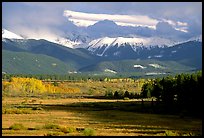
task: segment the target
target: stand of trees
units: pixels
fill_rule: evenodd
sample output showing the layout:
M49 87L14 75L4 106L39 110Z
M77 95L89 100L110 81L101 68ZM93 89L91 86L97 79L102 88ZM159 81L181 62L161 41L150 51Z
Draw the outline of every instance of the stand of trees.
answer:
M17 77L13 77L9 80L11 81L2 81L2 91L7 93L14 94L32 94L49 93L75 93L80 92L80 89L76 87L77 88L74 88L70 87L65 84L61 83L60 84L56 83L51 84L49 83L43 83L42 80L40 80L33 78L27 78Z
M106 77L107 76L95 76L87 74L82 74L78 73L80 74L2 74L2 79L5 80L9 80L13 77L31 78L34 78L40 80L50 81L54 80L67 81L67 80L70 81L87 81L91 80L96 81L104 81Z
M202 71L198 71L198 72L191 74L180 74L173 77L172 76L168 76L163 78L158 78L152 81L145 83L142 87L142 92L141 94L143 98L154 97L156 97L158 105L160 105L159 107L164 109L165 111L170 112L176 112L192 114L197 115L201 115L202 111L199 107L203 106L202 105Z
M108 90L107 92L106 90L105 97L105 98L110 99L126 99L124 98L128 99L132 99L141 98L141 95L140 94L135 92L131 92L125 91L126 92L120 91L116 91L114 92L110 90Z

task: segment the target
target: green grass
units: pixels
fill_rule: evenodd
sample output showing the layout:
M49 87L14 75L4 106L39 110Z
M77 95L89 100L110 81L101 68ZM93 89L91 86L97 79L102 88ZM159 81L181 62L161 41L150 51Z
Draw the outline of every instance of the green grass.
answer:
M71 133L76 132L76 128L63 126L64 127L60 127L60 131L64 132L65 133Z
M42 127L45 129L60 129L60 126L56 124L54 124L48 123L50 124L46 124Z
M27 52L15 52L6 50L2 50L2 61L3 67L2 65L2 70L6 71L7 73L26 74L63 74L67 73L67 70L72 70L73 68L73 67L63 62L58 59L46 55L38 54L34 54ZM53 67L53 63L57 65Z
M31 109L25 109L11 108L7 108L5 109L6 108L2 109L2 114L32 114L33 113Z
M19 123L16 123L12 125L8 128L11 130L23 130L27 128L23 125L24 124Z
M83 133L84 136L94 136L95 134L95 130L91 128L85 128L82 133Z

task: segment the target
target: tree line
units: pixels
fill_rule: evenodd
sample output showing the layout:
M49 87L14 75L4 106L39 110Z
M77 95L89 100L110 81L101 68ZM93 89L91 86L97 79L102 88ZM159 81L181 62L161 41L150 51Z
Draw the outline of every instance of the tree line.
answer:
M97 81L114 82L119 82L117 81L124 82L134 82L138 80L139 79L134 79L126 77L112 76L99 75L97 76L89 74L84 73L74 74L8 74L2 73L2 79L5 80L11 80L12 77L32 78L39 79L37 80L50 81L56 81L54 80L63 81Z
M63 80L78 81L86 81L91 80L102 81L107 77L103 76L92 76L85 74L2 74L2 79L6 80L10 80L13 77L17 77L30 78L34 78L40 80L47 80L45 81L54 80L58 80L65 81Z
M158 78L148 82L143 85L142 88L141 94L143 98L156 97L157 101L157 105L159 105L159 107L167 112L176 112L192 114L201 115L202 111L199 107L202 106L202 71L199 71L192 74L186 74L182 73L175 76L169 76L161 78Z

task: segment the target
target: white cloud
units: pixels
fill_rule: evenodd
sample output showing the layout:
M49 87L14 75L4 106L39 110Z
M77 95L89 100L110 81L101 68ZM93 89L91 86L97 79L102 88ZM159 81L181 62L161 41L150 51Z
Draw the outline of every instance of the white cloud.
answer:
M37 38L42 32L45 38L48 35L60 35L67 31L64 30L76 30L77 27L73 29L73 25L63 16L62 15L66 9L72 14L72 17L68 17L69 20L74 22L77 26L88 26L93 24L100 20L108 19L113 21L117 24L123 26L139 26L137 25L146 26L154 29L157 23L165 20L161 19L166 19L169 24L176 30L189 33L184 33L184 38L196 36L202 34L202 2L39 2L2 2L2 26L13 32L29 36L34 34ZM38 30L46 30L47 34L41 31ZM81 11L79 12L72 12L74 11ZM96 14L89 14L94 13Z
M188 33L188 31L186 27L182 27L184 28L175 28L175 30L183 32Z
M177 24L180 26L188 26L188 24L187 23L178 21Z
M59 33L54 34L56 33L52 33L54 32L58 32L59 31L55 29L51 30L50 29L48 26L47 29L44 25L42 28L36 27L31 28L27 26L16 26L16 28L11 28L11 30L14 30L25 37L25 38L32 39L43 39L50 40L55 39L59 36L57 35L55 35Z
M154 19L144 15L130 15L106 14L97 14L91 13L77 12L69 10L65 10L64 12L64 16L68 18L68 20L72 21L75 25L80 26L87 27L94 24L99 21L101 20L105 20L105 19L114 21L117 25L126 26L139 26L148 27L154 29L156 29L156 24L160 21L168 22L173 28L179 31L186 32L188 32L187 29L188 24L185 22L169 20L170 19L162 19L160 20Z
M155 19L151 18L147 16L139 15L121 15L113 14L115 15L107 14L98 14L88 13L78 12L67 10L64 11L64 16L69 18L67 19L71 21L76 25L79 26L84 26L86 27L92 25L101 20L111 20L115 22L116 24L124 26L144 26L149 27L155 29L156 27L156 25L159 21Z
M166 19L162 19L162 21L167 22L176 30L181 31L186 33L189 31L187 30L188 28L187 29L188 23L179 21L175 21Z

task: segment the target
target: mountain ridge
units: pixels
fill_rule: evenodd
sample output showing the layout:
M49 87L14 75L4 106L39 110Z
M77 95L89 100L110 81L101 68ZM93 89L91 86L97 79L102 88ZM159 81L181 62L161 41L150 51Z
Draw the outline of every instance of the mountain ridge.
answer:
M177 42L171 41L167 39L158 37L149 37L145 38L139 37L104 37L84 42L82 46L78 46L82 44L81 42L76 48L72 48L43 39L25 39L5 38L2 33L2 49L4 50L16 52L24 52L32 54L40 54L51 57L71 66L75 72L86 71L96 71L107 72L117 74L118 70L126 70L121 68L122 60L133 60L137 61L139 60L144 61L150 59L157 61L164 62L174 61L175 66L177 64L183 66L180 68L186 68L186 67L190 70L202 69L202 36L193 38L182 42ZM112 68L103 68L104 64L100 64L106 62L110 62L106 64L108 65L115 66L109 63L113 62L118 63L116 67ZM134 67L141 70L138 71L142 71L142 68ZM130 69L130 71L137 71L139 70L134 70ZM138 64L139 67L143 67L142 65ZM157 40L161 40L158 43ZM124 68L126 67L122 66Z

